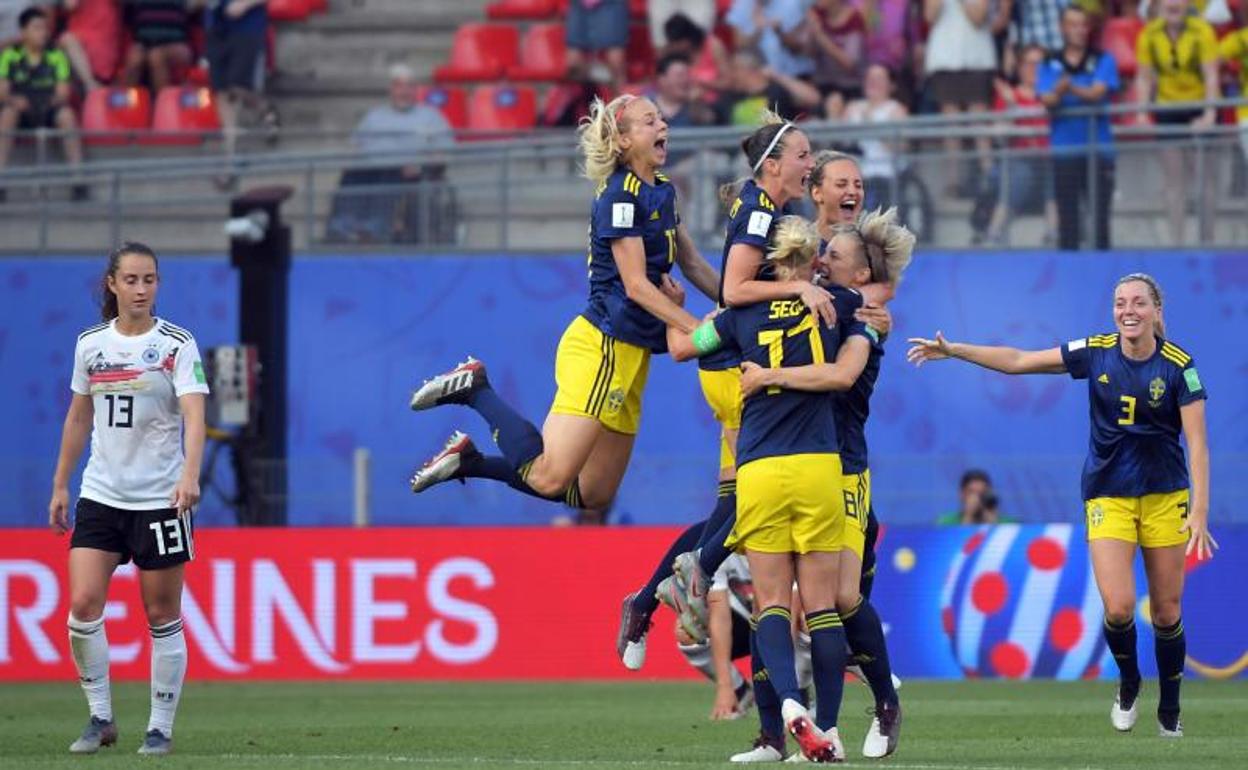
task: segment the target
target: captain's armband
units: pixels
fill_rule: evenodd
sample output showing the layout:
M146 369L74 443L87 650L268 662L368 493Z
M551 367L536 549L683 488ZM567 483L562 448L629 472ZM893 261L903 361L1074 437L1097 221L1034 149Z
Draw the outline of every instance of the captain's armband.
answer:
M699 356L714 352L720 348L722 343L713 321L706 321L701 324L693 331L691 338L693 345Z

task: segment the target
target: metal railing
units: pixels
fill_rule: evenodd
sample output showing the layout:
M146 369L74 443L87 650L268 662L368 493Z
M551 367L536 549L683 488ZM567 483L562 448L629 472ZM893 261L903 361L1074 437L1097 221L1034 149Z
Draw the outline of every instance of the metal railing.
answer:
M349 150L344 133L285 131L283 140L331 146L327 149L247 151L226 157L209 144L189 154L94 159L75 169L53 161L57 131L39 130L26 136L33 141L33 164L12 166L0 173L8 201L0 207L0 250L17 253L90 250L151 229L165 248L180 251L219 250L226 242L220 230L231 193L214 184L226 176L242 187L281 183L297 190L287 212L300 251L385 249L453 251L569 251L583 248L590 185L577 175L578 152L569 130L544 130L493 142L466 135L455 146L435 152L368 153ZM812 122L802 126L816 147L887 148L887 175L869 181L868 197L895 203L924 243L944 247L973 246L985 208L1022 198L1020 186L1043 186L1051 155L1045 148L1016 146L1020 141L1048 136L1047 128L1019 126L1016 121L1044 113L1019 110L954 116L922 115L898 122L867 124ZM1114 246L1145 248L1171 244L1167 221L1177 217L1164 192L1175 182L1163 176L1158 156L1183 151L1192 174L1183 192L1211 190L1195 211L1195 234L1181 237L1184 245L1231 246L1242 244L1248 232L1248 197L1244 193L1244 127L1221 125L1197 132L1186 126L1113 125L1118 182L1109 213ZM682 216L694 237L709 248L716 247L723 216L716 199L717 184L746 174L739 150L741 127L673 130L669 171L680 187ZM1004 206L1005 234L994 233L993 249L1048 246L1054 230L1035 206ZM408 167L446 170L443 176L342 185L344 172ZM1092 131L1087 144L1075 151L1084 159L1089 205L1082 210L1089 235L1097 218L1097 153L1103 150ZM340 212L362 209L383 225L378 232L342 233ZM1068 115L1130 116L1142 110L1137 104L1068 111ZM967 144L988 134L994 145L986 157ZM1192 109L1205 103L1146 107L1149 112ZM92 200L70 200L73 185L86 185ZM955 175L971 179L973 189L953 190ZM1208 105L1223 108L1248 104L1228 98ZM950 139L960 142L954 153L943 146ZM389 222L386 206L398 206Z

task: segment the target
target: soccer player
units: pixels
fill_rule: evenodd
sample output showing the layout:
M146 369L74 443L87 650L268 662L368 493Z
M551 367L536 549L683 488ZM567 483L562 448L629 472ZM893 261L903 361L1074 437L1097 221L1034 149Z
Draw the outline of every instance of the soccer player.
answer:
M716 573L708 593L708 629L701 639L695 638L684 626L680 617L676 623L676 636L679 650L689 663L716 685L716 694L710 716L711 720L730 720L742 717L754 702L750 683L743 678L732 661L750 655L750 623L754 609L752 579L745 558L732 553Z
M1157 714L1161 737L1181 738L1180 691L1186 648L1181 612L1186 556L1195 551L1197 560L1211 557L1216 544L1208 529L1209 464L1205 416L1206 392L1191 356L1164 336L1162 290L1147 274L1132 273L1118 280L1113 297L1113 316L1116 332L1075 339L1058 347L1037 351L952 343L938 331L935 339L913 338L907 358L916 364L953 357L1008 374L1069 373L1072 378L1088 380L1091 423L1090 449L1081 476L1087 531L1094 573L1105 608L1104 636L1121 672L1118 692L1111 710L1113 728L1124 732L1135 726L1141 681L1137 657L1133 560L1138 545L1142 551L1149 592L1160 693ZM1180 430L1188 444L1187 468L1179 438Z
M637 671L644 663L646 634L660 598L671 605L692 637L703 641L706 636L707 614L705 587L729 553L722 545L731 529L736 507L735 481L736 475L735 450L741 412L740 375L736 353L724 351L700 360L699 378L704 395L721 429L719 474L716 506L707 520L688 529L670 547L643 588L623 599L616 649L626 667ZM829 324L835 321L830 294L807 281L773 281L763 257L771 242L777 220L788 212L787 203L799 199L813 163L809 141L801 130L772 113L765 114L765 123L742 141L742 151L753 172L751 178L724 186L720 195L729 206L729 219L721 260L722 275L713 297L720 306L739 306L770 299L799 299ZM670 580L673 568L689 571L700 570L690 598L688 579Z
M824 243L832 239L833 229L836 225L854 225L862 213L865 197L864 180L857 160L853 155L831 150L822 150L815 157L815 163L807 182L807 192L816 208L815 224Z
M669 348L677 361L727 348L735 350L746 375L754 368L804 367L817 373L792 388L767 387L745 396L737 448L738 493L737 516L726 546L746 551L757 597L756 645L780 707L779 719L770 716L763 702L758 700L765 733L783 725L796 737L806 758L821 762L844 759L835 722L842 695L846 637L835 608L845 527L845 514L833 403L826 393L845 378L851 384L866 363L865 355L858 360L856 372L850 362L828 364L825 351L840 349L842 323L828 329L801 301L780 299L725 310L690 335L669 327ZM778 280L812 280L820 239L813 225L797 217L784 217L779 224L766 260ZM810 638L818 714L813 722L803 706L797 681L790 609L795 576ZM845 292L838 299L837 316L849 320L862 301L858 293ZM868 334L862 322L853 322L856 334Z
M139 571L140 590L151 634L151 715L139 754L168 754L172 750L173 724L186 670L187 650L180 611L185 563L194 558L191 514L200 497L199 476L205 438L204 397L208 390L196 341L188 331L153 315L159 283L156 255L146 245L130 242L111 253L102 282L102 323L88 328L77 339L71 388L73 394L64 425L49 507L49 525L59 535L70 530L68 481L90 435L91 450L76 508L69 554L70 612L68 630L71 651L90 710L90 721L69 751L91 754L118 741L109 682L109 647L105 632L104 611L111 577L117 566L132 560Z
M605 510L613 498L626 470L640 421L641 398L652 353L666 352L665 324L692 331L698 320L683 308L683 290L668 275L673 264L679 264L684 275L708 297L715 297L719 277L698 253L677 214L674 184L659 171L667 156L668 126L651 100L624 94L605 104L598 100L579 131L586 176L597 185L591 214L589 268L590 295L587 309L573 320L560 341L556 357L557 394L541 431L505 403L489 385L484 363L472 359L418 387L411 399L411 409L421 410L448 403L466 404L488 421L502 456L484 456L465 433L453 432L444 449L416 471L410 483L414 493L449 479L486 478L502 481L523 493L580 508Z

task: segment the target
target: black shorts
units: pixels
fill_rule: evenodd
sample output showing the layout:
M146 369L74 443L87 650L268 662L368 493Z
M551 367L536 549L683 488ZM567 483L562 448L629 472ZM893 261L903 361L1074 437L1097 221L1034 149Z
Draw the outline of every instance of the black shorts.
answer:
M1156 125L1173 126L1188 126L1203 114L1203 109L1194 109L1190 110L1182 110L1160 111L1154 113L1154 120ZM1176 131L1156 135L1159 141L1182 141L1189 140L1192 136L1191 132Z
M43 105L35 103L27 110L20 113L17 126L18 130L35 130L41 128L53 129L57 127L56 122L60 107Z
M263 35L224 35L209 33L206 42L206 56L208 60L211 85L214 90L240 89L259 93L262 89L265 60L266 40Z
M70 542L70 548L91 548L120 554L122 565L132 560L140 570L158 570L182 564L194 558L193 534L190 513L179 515L176 509L134 510L119 509L85 498L79 498L75 513L75 523Z

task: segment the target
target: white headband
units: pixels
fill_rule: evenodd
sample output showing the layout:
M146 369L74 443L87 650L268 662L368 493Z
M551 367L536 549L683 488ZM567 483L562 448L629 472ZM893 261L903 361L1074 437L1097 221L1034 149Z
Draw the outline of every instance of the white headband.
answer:
M767 158L776 146L780 139L787 130L792 127L792 123L786 121L776 133L764 152L752 168L752 173L757 173L762 164Z

